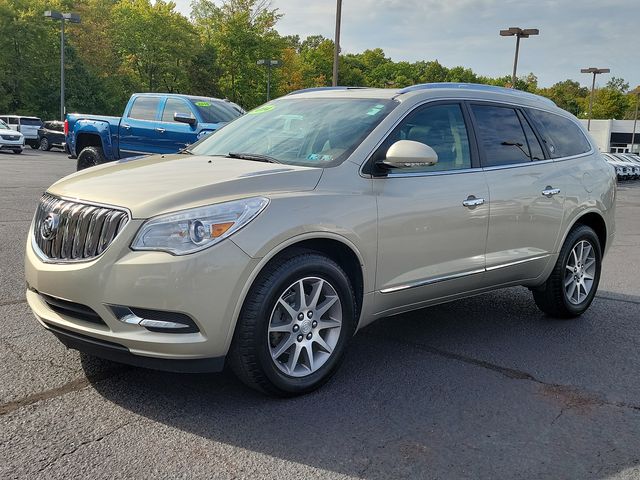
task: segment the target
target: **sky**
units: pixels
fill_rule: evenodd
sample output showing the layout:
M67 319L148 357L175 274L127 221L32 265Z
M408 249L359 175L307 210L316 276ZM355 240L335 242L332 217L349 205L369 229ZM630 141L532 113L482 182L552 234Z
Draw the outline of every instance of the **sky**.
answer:
M394 61L437 60L446 67L462 66L470 68L479 75L494 76L511 75L516 37L499 37L499 30L514 26L540 29L540 35L521 40L518 67L518 76L533 72L538 78L539 86L545 87L569 78L590 86L592 76L580 73L580 69L589 67L610 68L612 73L598 76L597 84L604 85L611 76L624 78L632 89L640 84L640 32L637 27L640 16L640 0L370 0L343 0L340 44L343 53L358 53L367 49L380 48ZM318 34L334 38L336 0L272 0L272 8L277 8L283 16L275 27L281 35L299 34L301 38ZM181 14L190 15L190 0L173 0Z

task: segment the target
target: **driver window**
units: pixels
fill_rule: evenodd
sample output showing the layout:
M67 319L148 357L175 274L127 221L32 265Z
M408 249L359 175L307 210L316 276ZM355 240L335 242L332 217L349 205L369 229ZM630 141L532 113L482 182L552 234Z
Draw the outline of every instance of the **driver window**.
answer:
M427 172L464 169L471 168L470 150L468 134L460 104L442 104L438 105L422 107L409 114L395 129L386 140L377 154L383 159L388 149L396 140L411 140L423 143L433 148L438 155L438 162L432 166L424 166L401 170L405 172Z

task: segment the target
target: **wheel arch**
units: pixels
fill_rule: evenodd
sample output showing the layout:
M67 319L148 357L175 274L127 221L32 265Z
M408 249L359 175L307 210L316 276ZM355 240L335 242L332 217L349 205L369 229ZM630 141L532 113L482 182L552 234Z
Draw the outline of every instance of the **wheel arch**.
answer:
M366 273L362 256L356 247L347 238L328 232L310 232L292 238L279 244L260 260L247 279L235 306L231 323L227 337L227 348L230 346L241 311L251 288L262 271L271 263L280 259L297 250L304 249L324 254L335 261L342 267L352 283L356 300L356 325L360 324L364 295Z
M594 210L586 212L576 218L568 229L565 234L560 247L564 244L569 233L571 231L578 225L584 225L592 228L598 237L602 253L604 254L607 244L608 233L605 219L600 213Z

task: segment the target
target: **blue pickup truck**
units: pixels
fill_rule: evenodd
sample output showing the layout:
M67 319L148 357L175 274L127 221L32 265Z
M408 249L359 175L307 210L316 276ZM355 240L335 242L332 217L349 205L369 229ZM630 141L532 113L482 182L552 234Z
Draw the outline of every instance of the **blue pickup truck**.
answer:
M245 113L243 109L230 101L212 98L174 94L140 93L131 96L122 117L115 117L79 114L68 114L65 123L66 144L71 158L77 158L77 170L114 160L144 154L175 153L205 135L212 132Z

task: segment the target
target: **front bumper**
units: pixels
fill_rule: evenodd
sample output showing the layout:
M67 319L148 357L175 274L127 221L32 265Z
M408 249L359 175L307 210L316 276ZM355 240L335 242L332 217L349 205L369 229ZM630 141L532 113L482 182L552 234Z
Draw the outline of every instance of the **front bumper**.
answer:
M31 231L25 254L25 275L28 286L27 301L37 319L68 346L116 361L168 370L192 371L215 370L221 367L230 344L235 323L234 315L238 307L244 286L258 261L250 257L228 239L210 248L192 255L176 256L161 252L134 252L129 249L130 242L143 221L133 219L101 256L88 262L70 263L49 263L42 260L31 246ZM197 326L197 332L179 333L153 331L142 326L125 323L116 318L112 305L168 312L179 312L190 317ZM47 301L49 297L85 307L99 316L99 322L74 311L54 308ZM184 368L176 368L176 362L184 362Z
M11 150L20 149L24 148L24 139L16 140L17 141L9 140L5 140L1 138L0 139L0 150Z

